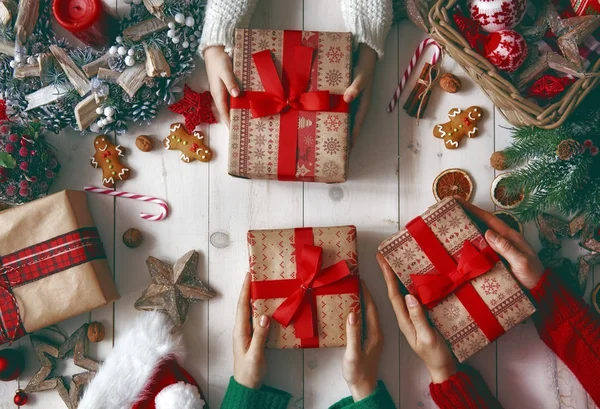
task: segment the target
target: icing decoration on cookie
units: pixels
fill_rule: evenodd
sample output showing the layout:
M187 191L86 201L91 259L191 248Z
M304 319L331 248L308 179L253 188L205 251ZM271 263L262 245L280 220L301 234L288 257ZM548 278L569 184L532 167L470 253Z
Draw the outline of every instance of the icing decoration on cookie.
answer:
M476 125L483 117L483 110L479 107L473 106L464 111L456 108L451 109L448 114L450 121L443 124L439 124L434 126L433 135L436 137L444 140L446 148L451 149L455 149L459 147L459 142L465 135L470 138L477 137L479 130Z
M91 165L95 168L100 168L102 171L102 182L104 186L111 188L115 186L116 181L120 181L127 180L130 175L130 169L124 166L121 161L124 156L122 148L120 145L115 145L111 143L107 135L99 135L94 139L95 154L91 158Z
M212 156L212 152L209 147L204 144L204 134L199 131L195 131L189 134L181 123L173 123L170 128L170 135L163 140L163 144L167 150L178 150L181 152L180 159L186 163L196 160L203 162L207 162L211 160Z

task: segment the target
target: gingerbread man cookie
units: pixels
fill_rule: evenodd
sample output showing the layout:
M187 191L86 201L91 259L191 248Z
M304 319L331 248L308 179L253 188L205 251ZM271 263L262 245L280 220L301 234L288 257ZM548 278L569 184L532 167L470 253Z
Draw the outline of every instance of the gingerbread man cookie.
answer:
M210 161L212 157L212 152L209 147L204 144L204 135L200 131L195 131L191 134L189 134L181 123L173 123L170 128L170 133L168 137L163 140L163 144L167 150L177 150L181 151L180 157L183 162L188 163L195 160L206 162Z
M444 140L447 149L455 149L459 147L459 142L465 135L470 138L476 137L479 130L476 125L483 118L483 112L480 107L472 106L464 111L456 108L451 109L448 114L450 121L443 124L434 125L433 135Z
M124 157L123 151L120 145L115 145L111 143L107 135L98 135L94 141L94 145L96 152L92 158L91 156L91 165L95 168L100 168L103 173L102 180L104 187L113 188L117 180L125 180L129 178L130 173L130 169L126 168L121 162L121 158Z

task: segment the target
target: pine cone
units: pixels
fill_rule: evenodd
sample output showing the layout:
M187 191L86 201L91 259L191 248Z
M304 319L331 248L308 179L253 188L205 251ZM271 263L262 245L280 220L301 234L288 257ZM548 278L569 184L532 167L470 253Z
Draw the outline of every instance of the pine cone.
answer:
M126 66L125 62L123 57L119 55L114 55L109 57L108 62L109 68L114 71L122 72L125 70Z
M576 141L572 139L568 139L561 141L557 147L556 154L560 160L569 160L578 153L581 152L581 145Z
M490 163L493 168L497 170L504 170L508 168L509 167L505 164L506 160L505 154L501 151L497 151L492 154L490 158Z

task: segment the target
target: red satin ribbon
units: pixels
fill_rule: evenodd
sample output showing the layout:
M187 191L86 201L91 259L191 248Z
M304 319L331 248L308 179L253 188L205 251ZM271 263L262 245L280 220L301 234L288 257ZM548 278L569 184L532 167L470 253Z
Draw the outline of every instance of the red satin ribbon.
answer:
M331 94L327 91L307 91L309 84L313 55L313 49L302 45L302 31L284 31L282 71L282 79L279 78L270 50L264 50L253 54L253 60L265 91L246 91L236 98L231 98L230 105L232 109L250 109L254 118L280 114L280 123L278 157L278 180L297 180L296 175L298 142L297 138L299 111L308 111L349 112L348 104L343 101L342 95Z
M499 261L499 257L489 246L480 251L468 240L464 242L460 258L456 268L444 274L411 274L410 276L415 286L421 301L427 308L431 309L445 298L454 292L460 287L477 277L487 272Z
M316 296L327 295L333 295L359 292L359 280L357 276L352 275L345 261L341 261L325 269L320 270L322 259L322 248L313 245L313 236L311 228L300 228L295 230L296 264L296 279L291 279L251 282L251 289L252 299L281 298L285 297L286 299L273 314L273 318L285 327L293 323L296 337L300 339L302 347L319 347L316 311Z
M486 247L479 252L471 242L465 242L458 265L453 259L429 227L421 217L417 217L406 225L408 231L431 262L439 274L410 275L417 288L414 295L428 308L432 308L440 301L452 293L454 293L490 342L501 336L505 331L497 319L469 281L478 276L490 270L498 260L498 256Z

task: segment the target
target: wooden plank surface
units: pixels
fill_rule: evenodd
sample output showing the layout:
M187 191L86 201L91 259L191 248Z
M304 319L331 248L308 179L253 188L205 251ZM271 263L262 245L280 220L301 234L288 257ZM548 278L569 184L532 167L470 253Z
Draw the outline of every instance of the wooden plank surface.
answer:
M490 185L497 172L489 166L489 155L510 143L508 125L484 94L451 58L444 60L444 70L460 76L464 89L454 96L435 88L425 115L419 125L401 109L386 114L385 107L416 46L425 36L418 28L406 22L393 27L386 42L385 58L378 63L371 110L351 155L350 180L344 184L285 183L233 178L227 175L228 130L222 123L202 128L216 156L211 163L182 163L175 152L164 151L160 143L172 123L183 119L164 109L151 126L131 126L129 132L115 139L127 150L126 164L133 170L132 179L120 185L120 189L162 197L170 203L172 213L165 222L150 222L139 219L139 211L157 211L154 205L90 194L87 199L99 228L122 299L117 303L59 324L68 333L87 321L100 320L107 328L106 341L92 346L91 355L103 359L139 314L132 305L150 281L144 260L150 255L173 262L191 248L201 252L198 276L209 283L219 295L210 302L192 306L183 330L189 351L186 367L199 382L213 408L219 408L233 370L232 335L237 298L248 265L246 233L249 229L352 224L357 225L361 274L373 294L380 313L386 341L379 372L399 408L436 408L429 394L429 377L425 368L399 332L374 255L379 243L435 201L430 187L437 173L454 166L470 172L476 184L474 203L489 210L495 210L489 198ZM572 374L541 342L530 320L512 331L468 362L482 372L489 386L506 408L534 407L539 408L596 408ZM292 393L290 408L323 408L349 394L341 373L342 349L267 351L268 373L265 383ZM259 28L345 31L338 3L313 0L260 0L250 26ZM88 184L101 185L99 172L88 165L94 136L67 132L47 138L57 148L63 171L53 190L79 189ZM481 106L487 115L477 139L463 140L460 149L450 152L431 134L434 124L446 122L449 108L466 108L471 105ZM16 344L27 351L30 361L23 376L17 381L0 383L0 409L15 408L12 397L17 386L24 387L37 368L27 337ZM55 391L30 395L29 408L62 408L62 403ZM131 226L142 230L145 242L134 251L124 246L120 236ZM198 58L198 69L188 82L196 91L208 88L203 62ZM134 140L140 133L152 136L156 148L148 154L135 149ZM73 374L76 370L71 360L58 369L64 374ZM129 7L120 0L111 0L121 16ZM534 226L527 226L527 237L539 246ZM416 79L411 77L399 109ZM599 271L590 280L590 287L600 281ZM424 61L429 59L433 50L427 50Z

